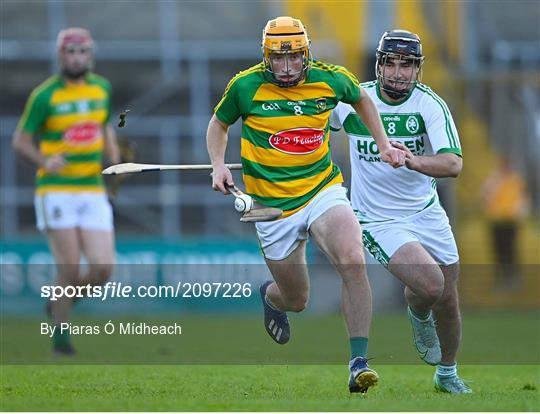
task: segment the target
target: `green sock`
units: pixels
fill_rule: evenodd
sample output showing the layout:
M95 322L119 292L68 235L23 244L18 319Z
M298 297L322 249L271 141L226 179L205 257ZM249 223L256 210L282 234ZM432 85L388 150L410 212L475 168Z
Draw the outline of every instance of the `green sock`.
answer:
M430 316L431 314L431 310L429 310L425 313L424 314L420 314L413 309L413 308L409 306L409 308L414 317L415 317L419 320L423 321L427 320Z
M351 359L351 360L357 357L361 357L366 358L367 356L368 338L366 337L350 337Z
M69 332L64 332L62 333L59 326L56 326L56 328L53 337L53 343L55 347L64 347L70 345L70 339Z

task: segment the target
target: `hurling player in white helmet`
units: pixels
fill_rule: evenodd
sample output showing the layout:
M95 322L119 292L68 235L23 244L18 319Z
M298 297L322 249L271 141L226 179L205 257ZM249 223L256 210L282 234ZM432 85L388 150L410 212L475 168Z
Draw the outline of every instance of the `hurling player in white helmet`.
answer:
M354 211L363 229L363 239L366 249L396 277L405 284L405 294L408 304L408 314L413 327L414 343L422 360L437 367L434 381L436 390L456 394L472 393L471 389L457 376L456 356L461 336L461 322L457 286L459 271L459 258L456 243L446 214L439 201L436 189L436 178L457 177L462 168L462 156L458 134L450 112L444 101L427 86L419 82L424 59L420 38L407 30L389 30L381 37L376 53L376 80L361 85L376 105L392 145L406 152L406 168L393 169L381 162L377 145L351 106L340 102L332 114L331 127L335 130L343 128L349 137L352 172L351 199Z

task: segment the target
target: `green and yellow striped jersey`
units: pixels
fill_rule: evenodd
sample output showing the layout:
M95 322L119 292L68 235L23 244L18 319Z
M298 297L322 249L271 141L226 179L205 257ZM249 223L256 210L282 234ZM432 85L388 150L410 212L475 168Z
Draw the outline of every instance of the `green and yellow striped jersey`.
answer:
M36 194L43 194L47 192L104 192L104 185L101 173L101 167L104 144L104 127L109 121L111 110L111 85L106 79L95 74L88 74L84 83L78 84L65 82L60 75L53 76L34 89L27 102L18 127L22 131L38 136L40 151L44 156L63 155L67 165L57 174L49 174L42 168L37 170Z
M215 108L215 114L219 120L229 125L242 116L241 157L246 192L265 205L282 209L286 217L301 209L318 193L329 186L343 181L339 167L332 162L329 135L329 118L333 108L341 101L352 105L360 100L359 82L349 71L342 67L314 61L304 81L293 87L279 87L269 81L268 76L262 63L237 74L229 83L221 100Z

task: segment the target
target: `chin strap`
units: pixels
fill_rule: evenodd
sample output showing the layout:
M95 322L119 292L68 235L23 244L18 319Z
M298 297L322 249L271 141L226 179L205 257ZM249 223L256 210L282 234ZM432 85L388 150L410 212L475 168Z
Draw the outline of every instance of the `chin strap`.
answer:
M410 90L409 90L402 92L392 90L385 88L381 85L381 87L390 98L395 99L400 99L406 97L410 92Z

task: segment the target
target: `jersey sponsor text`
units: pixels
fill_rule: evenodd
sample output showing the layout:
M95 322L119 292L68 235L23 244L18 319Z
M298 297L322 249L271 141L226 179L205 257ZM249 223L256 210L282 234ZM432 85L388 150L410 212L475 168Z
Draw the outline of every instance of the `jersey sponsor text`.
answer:
M269 138L269 142L271 146L281 152L289 154L308 154L317 150L322 144L324 140L324 131L320 129L304 128L296 128L278 132Z

